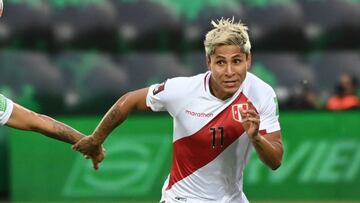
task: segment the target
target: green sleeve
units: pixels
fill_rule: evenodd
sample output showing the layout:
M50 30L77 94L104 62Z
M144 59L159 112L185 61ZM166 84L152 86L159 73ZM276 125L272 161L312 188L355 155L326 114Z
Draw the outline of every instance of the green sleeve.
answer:
M0 112L5 112L7 105L7 101L6 97L1 94L0 95Z

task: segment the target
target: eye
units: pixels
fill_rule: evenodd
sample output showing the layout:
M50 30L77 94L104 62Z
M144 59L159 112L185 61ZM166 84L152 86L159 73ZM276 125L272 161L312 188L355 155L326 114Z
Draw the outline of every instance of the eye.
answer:
M219 65L224 65L225 63L225 61L224 60L220 60L215 63Z
M240 59L234 59L234 63L237 64L239 64L243 61Z

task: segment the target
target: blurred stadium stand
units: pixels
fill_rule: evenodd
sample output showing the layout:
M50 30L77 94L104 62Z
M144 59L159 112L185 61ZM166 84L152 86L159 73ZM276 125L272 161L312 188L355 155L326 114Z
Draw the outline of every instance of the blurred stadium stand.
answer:
M205 9L199 13L198 17L192 21L182 20L181 25L183 28L182 33L183 31L183 48L188 51L193 49L200 50L204 50L203 46L204 36L212 27L210 22L213 20L224 18L244 19L246 15L245 16L245 11L243 7L239 6L239 7L226 8L212 9Z
M15 100L30 104L45 113L75 113L94 114L101 113L121 95L128 91L143 87L156 82L161 82L170 77L193 75L207 70L203 45L204 35L211 27L210 21L223 17L243 20L250 28L254 56L252 71L274 86L279 95L281 106L287 108L287 98L291 98L304 83L322 96L323 101L332 93L334 84L340 71L349 71L359 78L360 4L359 0L285 0L281 1L269 0L262 1L238 0L187 3L187 1L147 0L107 0L97 1L45 0L7 0L5 4L5 11L0 23L0 40L1 50L0 72L3 79L0 83L0 90ZM94 101L103 103L103 107L93 105Z
M174 54L170 53L148 52L138 52L136 53L122 55L118 57L118 63L122 66L126 68L129 73L129 79L131 82L131 90L139 89L152 84L164 82L168 78L183 76L190 76L192 72L189 68L180 63L179 59Z
M360 28L360 5L358 0L328 0L324 1L320 0L301 0L300 3L301 4L306 23L304 30L311 44L311 48L340 48L344 49L351 48L359 48L359 44L355 43L354 42L359 40Z
M207 65L205 51L193 51L191 52L187 52L182 58L182 62L188 67L192 70L193 73L200 73L204 72L208 70Z
M129 88L129 76L122 66L116 65L109 54L93 52L73 51L66 51L58 54L54 57L54 61L57 66L63 75L65 91L63 95L66 106L66 112L79 113L83 112L94 113L103 112L108 109L119 96L127 92Z
M63 78L60 70L56 67L54 65L47 55L47 54L43 52L22 50L0 50L0 76L1 74L0 88L10 89L11 94L17 98L17 101L22 103L29 108L40 111L58 113L61 108L62 93L64 88Z
M287 102L290 98L294 92L298 85L304 82L312 84L316 81L316 76L313 70L302 60L302 56L296 53L287 52L281 53L268 52L266 53L258 52L253 54L253 71L257 75L265 80L269 77L265 74L274 74L275 80L266 81L273 86L278 96L279 102L283 104ZM268 72L265 73L260 71L261 68L266 69Z
M321 96L325 98L329 97L329 95L335 87L336 83L338 82L339 76L343 73L349 73L359 79L360 77L360 56L359 52L349 51L326 51L328 52L314 53L309 56L308 62L316 74L318 78L316 83L313 83L320 92Z
M52 16L52 10L46 0L32 1L18 1L10 0L5 2L6 8L3 15L4 15L0 22L0 44L16 48L29 48L34 49L49 48L50 44L52 40L52 32L51 28L52 22L51 20Z
M79 48L84 49L97 48L105 50L116 51L114 44L116 45L118 40L116 31L117 31L116 25L118 17L116 9L113 6L110 1L104 0L100 1L78 1L78 4L63 5L59 5L55 3L51 4L53 9L52 24L54 39L54 45L56 49L71 48ZM56 0L51 2L57 2Z
M255 49L282 50L295 50L300 51L307 48L308 44L304 31L305 21L301 6L295 1L279 1L279 4L274 4L252 7L247 7L246 12L246 21L249 26L250 32Z
M117 11L118 16L117 19L117 30L120 41L118 45L122 50L126 49L147 50L162 50L175 49L176 47L180 47L180 44L174 42L181 37L181 28L178 22L168 9L153 1L143 0L127 1L111 0Z

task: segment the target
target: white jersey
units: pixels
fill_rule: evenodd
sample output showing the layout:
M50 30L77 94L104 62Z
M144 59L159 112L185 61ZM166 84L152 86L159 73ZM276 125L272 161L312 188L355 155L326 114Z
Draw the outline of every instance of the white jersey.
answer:
M154 111L168 111L173 118L173 159L170 173L163 187L161 202L170 203L210 203L248 203L247 199L243 192L243 171L249 159L252 146L241 122L240 108L250 99L260 116L260 133L264 134L281 130L278 120L276 96L272 88L253 74L248 73L240 88L232 97L225 100L221 100L212 95L209 88L209 80L211 76L211 71L191 77L181 77L170 79L163 83L150 86L146 103Z
M0 96L0 125L2 125L6 124L10 117L13 109L13 102L9 99L8 99L4 96L1 93Z

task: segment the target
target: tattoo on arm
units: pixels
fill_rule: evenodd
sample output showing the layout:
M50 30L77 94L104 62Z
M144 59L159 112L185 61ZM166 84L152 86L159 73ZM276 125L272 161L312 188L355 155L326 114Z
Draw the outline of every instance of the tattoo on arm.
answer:
M110 109L105 115L93 133L93 137L94 137L96 142L102 143L111 132L126 119L130 112L134 110L146 110L150 109L146 105L146 97L148 89L144 88L136 91L130 92L122 96Z
M96 129L94 133L94 135L102 141L103 140L111 133L114 128L115 128L127 118L128 112L123 112L116 103L105 116Z
M58 137L59 138L68 143L73 144L75 143L83 137L80 133L68 126L64 124L54 120L53 122L53 126L55 130L55 133Z
M46 123L50 123L52 129L49 130L39 129L42 133L52 138L66 142L70 144L73 144L83 137L83 135L81 133L66 125L47 116L43 115L39 115Z

